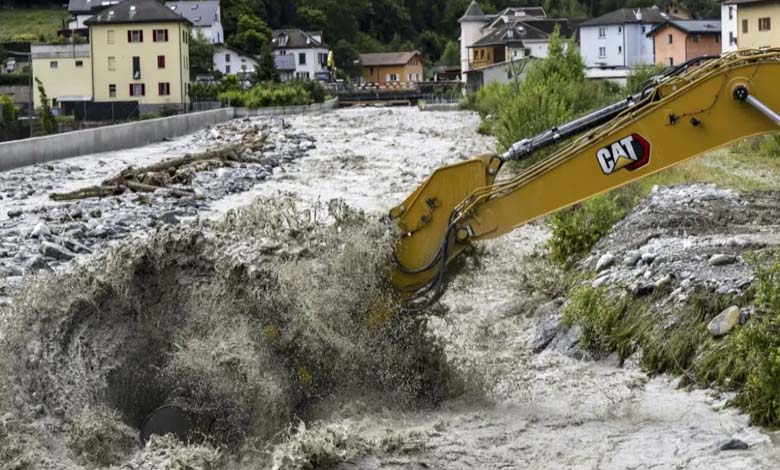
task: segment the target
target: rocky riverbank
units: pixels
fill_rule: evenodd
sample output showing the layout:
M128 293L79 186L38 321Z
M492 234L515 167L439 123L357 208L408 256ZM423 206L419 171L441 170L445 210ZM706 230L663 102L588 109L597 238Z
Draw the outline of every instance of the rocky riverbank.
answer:
M268 136L264 146L250 155L260 163L241 163L222 168L195 173L188 189L195 190L192 197L182 197L172 188L165 188L149 193L127 193L116 196L58 203L49 200L49 195L64 188L68 190L78 189L97 179L104 179L116 173L117 165L108 163L117 156L110 154L67 160L0 173L0 211L5 217L0 218L0 278L13 285L25 274L52 270L81 255L89 254L112 242L165 225L174 225L183 220L195 218L213 203L230 195L248 191L287 165L303 157L315 146L313 139L280 118L237 120L205 130L172 143L151 147L151 156L129 163L134 166L151 163L198 150L218 149L239 142L250 134L264 133Z

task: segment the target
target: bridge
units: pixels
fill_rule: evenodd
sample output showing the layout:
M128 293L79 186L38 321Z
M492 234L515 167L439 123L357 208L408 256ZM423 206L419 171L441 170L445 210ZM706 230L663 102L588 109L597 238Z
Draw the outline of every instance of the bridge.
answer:
M370 83L364 83L339 89L333 89L329 92L339 98L339 105L343 107L358 106L414 106L421 100L428 102L453 102L459 100L461 95L462 83L458 81L441 81L431 82L411 82L382 84Z

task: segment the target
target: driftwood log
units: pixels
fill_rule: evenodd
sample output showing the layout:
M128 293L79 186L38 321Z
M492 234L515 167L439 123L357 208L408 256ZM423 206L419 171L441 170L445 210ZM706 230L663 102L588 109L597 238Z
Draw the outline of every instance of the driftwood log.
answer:
M80 189L72 192L50 194L51 199L57 201L67 201L115 196L128 191L139 193L150 193L166 187L170 194L177 197L196 197L194 190L182 186L190 185L197 173L223 167L228 167L238 163L261 163L254 153L264 150L268 134L264 133L248 134L243 137L241 142L218 149L205 151L197 154L188 154L139 168L129 167L98 185Z

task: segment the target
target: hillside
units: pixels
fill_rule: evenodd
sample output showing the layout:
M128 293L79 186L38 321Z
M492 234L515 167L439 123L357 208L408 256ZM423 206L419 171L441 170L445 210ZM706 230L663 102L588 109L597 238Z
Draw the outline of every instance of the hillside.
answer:
M24 39L28 41L37 40L40 36L51 37L55 36L57 31L62 27L62 21L68 17L68 12L64 9L10 9L4 8L0 10L0 42Z

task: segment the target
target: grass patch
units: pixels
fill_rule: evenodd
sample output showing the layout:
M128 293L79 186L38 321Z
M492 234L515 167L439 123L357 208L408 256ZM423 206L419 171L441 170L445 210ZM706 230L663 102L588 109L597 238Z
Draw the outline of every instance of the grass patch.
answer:
M69 15L65 9L2 9L0 12L0 41L37 41L42 37L49 39L56 37L56 32L62 28L62 21L68 18Z

